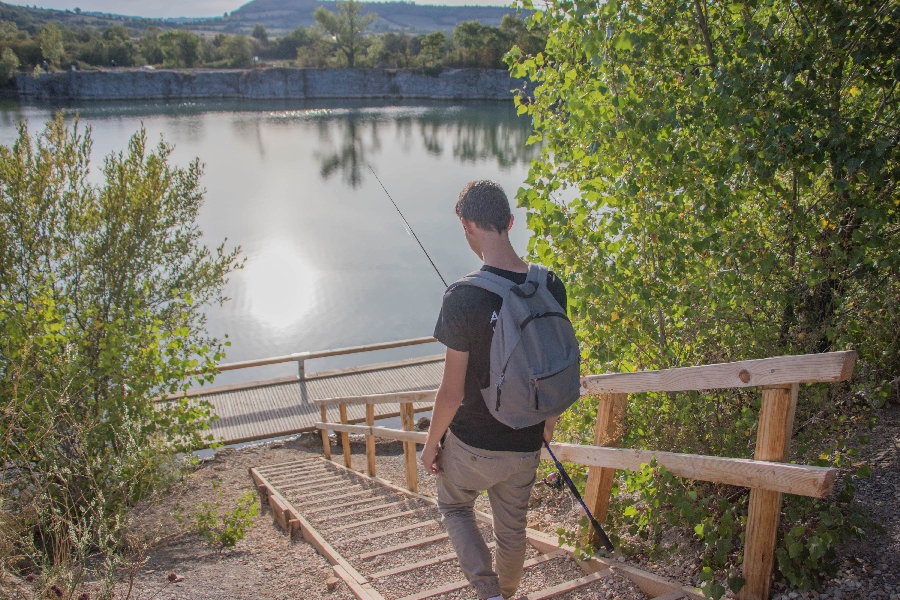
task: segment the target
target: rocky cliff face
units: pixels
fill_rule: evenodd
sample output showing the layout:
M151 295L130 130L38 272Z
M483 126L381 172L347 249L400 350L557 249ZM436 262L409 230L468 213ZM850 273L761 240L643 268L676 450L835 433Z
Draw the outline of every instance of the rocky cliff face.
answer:
M415 70L270 68L245 70L169 70L147 71L128 70L63 72L38 75L17 74L16 87L19 97L52 100L101 100L235 98L258 99L379 99L505 100L512 99L512 89L525 89L525 81L511 78L506 70L464 69L447 69L434 76Z

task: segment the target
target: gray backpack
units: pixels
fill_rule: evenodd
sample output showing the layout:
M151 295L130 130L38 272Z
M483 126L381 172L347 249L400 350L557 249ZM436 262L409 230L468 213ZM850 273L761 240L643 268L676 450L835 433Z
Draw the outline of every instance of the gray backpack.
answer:
M490 359L490 385L481 391L490 413L499 421L516 429L534 425L548 418L560 415L580 397L580 352L573 328L563 308L547 288L548 268L530 263L525 284L518 285L508 279L487 271L477 271L465 276L451 286L468 285L479 287L501 296L503 302L492 340Z

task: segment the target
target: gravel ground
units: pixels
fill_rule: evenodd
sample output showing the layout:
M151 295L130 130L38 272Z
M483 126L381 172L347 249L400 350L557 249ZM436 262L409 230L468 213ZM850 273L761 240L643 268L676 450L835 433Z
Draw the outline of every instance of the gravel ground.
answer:
M792 600L796 598L811 598L840 600L871 599L900 600L900 405L892 404L879 411L879 422L870 436L870 443L861 449L860 460L872 466L872 477L856 480L857 499L869 512L871 517L885 529L883 533L872 532L866 539L845 543L838 553L844 558L838 575L828 582L822 594L790 591L776 584L774 598L778 600Z

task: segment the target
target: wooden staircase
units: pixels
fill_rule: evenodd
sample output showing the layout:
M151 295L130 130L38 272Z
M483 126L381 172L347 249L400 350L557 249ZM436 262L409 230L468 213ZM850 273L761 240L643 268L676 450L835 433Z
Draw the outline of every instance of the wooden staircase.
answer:
M436 597L458 600L473 598L474 592L460 571L434 499L398 487L382 479L365 475L324 459L308 460L250 468L250 473L259 491L268 502L275 520L292 536L298 532L332 563L335 572L360 600L423 600ZM704 597L691 589L617 561L592 559L581 562L575 560L569 547L558 548L555 537L530 529L526 532L530 543L519 598L531 600L550 598L606 598L606 583L620 576L628 577L649 599L668 600ZM493 547L490 515L476 512L485 539Z

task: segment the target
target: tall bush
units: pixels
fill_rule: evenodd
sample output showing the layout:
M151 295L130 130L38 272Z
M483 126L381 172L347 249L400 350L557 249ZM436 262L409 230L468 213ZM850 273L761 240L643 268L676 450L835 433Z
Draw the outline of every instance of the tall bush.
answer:
M184 169L170 164L171 147L163 142L149 149L143 130L132 136L126 151L105 157L100 185L88 183L91 135L65 125L61 114L33 139L23 123L13 145L0 147L0 327L0 393L3 417L0 421L0 539L15 551L3 558L2 567L16 570L63 564L101 551L113 556L125 548L122 538L127 508L152 493L172 474L174 456L213 441L200 436L211 415L210 405L182 400L161 404L154 400L212 377L193 375L199 367L209 373L222 357L222 342L205 334L203 306L224 300L221 291L229 272L237 266L237 251L211 250L201 243L196 217L202 203L201 168L196 160Z
M900 76L900 6L879 2L795 4L781 0L754 0L725 4L679 0L591 3L558 0L535 12L528 23L551 32L544 52L528 55L516 48L507 56L513 74L534 81L534 99L519 98L520 112L531 116L544 149L517 198L529 211L532 255L566 275L587 365L593 371L655 369L768 356L856 348L861 355L853 388L804 387L798 408L798 460L845 465L852 454L857 424L867 422L869 407L883 402L900 370L900 252L900 149L900 97L895 92ZM733 456L751 456L759 400L748 393L698 394L648 395L633 400L628 417L628 445ZM784 530L780 543L794 558L799 538L811 561L779 561L780 574L802 588L813 586L841 538L860 533L849 480L842 496L805 507L794 520L802 532ZM590 437L590 407L568 417L568 436ZM725 569L736 553L718 554L713 546L707 553L708 567ZM711 507L710 518L719 525L730 507ZM638 475L625 476L622 489L660 491L632 484ZM740 530L728 527L727 545L738 546ZM682 486L681 499L703 512ZM644 523L630 522L630 531L648 533ZM731 491L729 505L742 499L740 491Z

